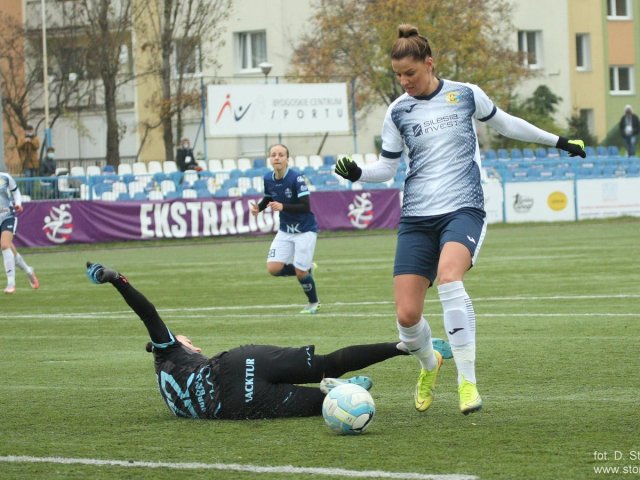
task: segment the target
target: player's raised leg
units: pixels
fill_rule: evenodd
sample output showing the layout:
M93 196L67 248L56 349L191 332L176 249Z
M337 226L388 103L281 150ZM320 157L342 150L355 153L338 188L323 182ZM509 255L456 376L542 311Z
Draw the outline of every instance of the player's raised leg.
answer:
M92 282L98 284L111 283L118 291L127 303L143 322L148 331L153 346L159 348L163 348L177 341L174 336L161 319L154 305L141 293L133 287L125 276L100 264L87 262L87 275Z

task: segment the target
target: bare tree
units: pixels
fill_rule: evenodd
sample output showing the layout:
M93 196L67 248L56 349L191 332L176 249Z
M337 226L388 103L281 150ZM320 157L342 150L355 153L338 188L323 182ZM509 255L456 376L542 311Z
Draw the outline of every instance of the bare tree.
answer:
M142 10L140 4L145 3L135 0L80 0L78 4L79 8L79 14L76 28L88 41L90 48L88 52L87 62L97 71L104 90L104 107L107 126L106 139L106 154L107 164L117 166L120 162L119 145L122 131L118 123L117 113L118 101L118 88L124 83L133 79L133 72L128 70L128 64L123 54L131 51L131 37L135 23Z
M231 0L158 0L147 2L147 13L151 30L147 36L153 59L149 69L160 77L162 96L156 107L160 114L166 160L173 160L175 147L173 123L175 117L178 139L182 136L184 127L183 114L186 109L198 107L200 99L200 81L199 74L205 66L213 66L217 64L215 54L217 47L222 46L223 23L231 13L232 4Z
M9 167L14 174L21 171L15 152L15 148L27 125L33 125L37 132L44 123L43 107L45 101L49 101L50 109L49 125L43 127L53 128L57 120L79 105L89 94L89 86L77 82L77 67L74 56L68 55L70 51L77 50L77 35L66 29L53 29L48 36L48 53L50 68L48 81L49 91L49 98L45 100L43 92L43 69L42 38L40 29L29 30L16 18L0 13L0 81L4 108L3 112L8 140L6 143L10 158ZM45 146L43 141L41 153Z

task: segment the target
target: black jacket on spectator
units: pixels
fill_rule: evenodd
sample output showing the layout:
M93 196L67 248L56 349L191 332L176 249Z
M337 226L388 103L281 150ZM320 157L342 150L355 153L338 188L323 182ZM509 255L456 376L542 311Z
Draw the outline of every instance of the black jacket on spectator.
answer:
M185 148L181 147L177 149L176 162L178 169L183 172L187 170L193 170L197 169L198 165L195 158L192 148Z

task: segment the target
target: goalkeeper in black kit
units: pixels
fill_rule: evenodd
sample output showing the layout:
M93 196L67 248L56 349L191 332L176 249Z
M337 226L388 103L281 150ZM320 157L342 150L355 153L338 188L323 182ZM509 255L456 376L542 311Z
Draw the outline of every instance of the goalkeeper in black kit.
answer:
M125 276L100 264L87 262L87 275L92 282L98 284L111 283L146 326L151 340L147 345L147 351L153 353L160 394L172 413L179 417L213 419L256 419L321 415L323 399L328 391L341 383L355 383L369 390L373 383L367 376L357 376L346 379L336 378L342 375L400 355L409 355L403 343L384 343L350 346L326 355L316 354L314 344L297 348L262 345L245 345L207 357L186 336L173 334L160 317L154 305L128 282ZM450 349L446 342L434 338L434 347L444 352L445 358L450 357ZM299 384L320 383L319 388Z

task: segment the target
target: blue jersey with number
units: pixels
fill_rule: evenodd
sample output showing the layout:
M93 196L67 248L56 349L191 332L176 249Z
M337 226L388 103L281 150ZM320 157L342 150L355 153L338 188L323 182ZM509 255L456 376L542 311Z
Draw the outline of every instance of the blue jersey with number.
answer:
M287 169L282 179L275 179L275 172L270 172L264 175L264 195L267 200L272 200L287 205L295 204L299 203L299 198L310 195L304 176L295 170L291 169ZM280 221L280 230L289 233L301 233L310 231L317 232L317 225L315 217L312 212L304 213L294 213L281 211L279 215Z

